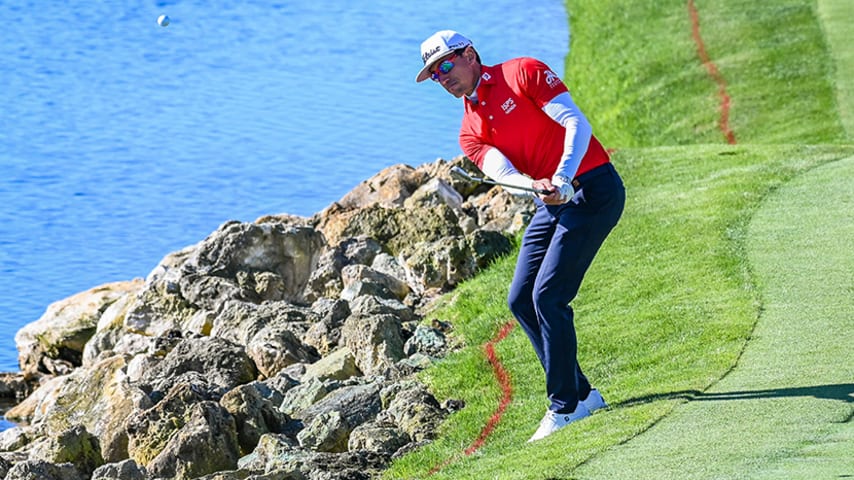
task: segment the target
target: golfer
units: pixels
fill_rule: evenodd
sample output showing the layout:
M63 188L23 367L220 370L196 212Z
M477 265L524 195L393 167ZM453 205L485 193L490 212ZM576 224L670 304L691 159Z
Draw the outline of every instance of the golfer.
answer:
M577 294L584 275L600 247L621 216L625 201L624 186L606 151L592 132L590 124L573 101L566 86L555 72L544 63L534 58L517 58L492 66L483 65L469 38L450 30L442 30L429 37L421 46L423 67L416 77L417 83L430 78L455 97L464 99L464 112L459 140L463 151L488 177L505 184L548 191L548 195L535 195L536 212L525 231L508 297L509 308L526 333L545 371L549 408L530 441L541 439L607 405L599 392L593 388L577 363L577 346L573 310L569 304Z

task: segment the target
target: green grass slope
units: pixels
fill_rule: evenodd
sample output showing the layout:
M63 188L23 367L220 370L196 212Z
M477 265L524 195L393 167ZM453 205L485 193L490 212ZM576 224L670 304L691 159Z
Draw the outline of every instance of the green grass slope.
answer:
M509 256L447 296L431 317L452 321L460 348L422 376L439 398L463 399L467 406L443 423L436 441L395 461L386 478L510 479L643 478L642 471L663 455L662 466L650 469L675 478L794 478L810 468L808 460L820 458L826 474L841 471L851 446L849 392L838 376L851 376L844 358L824 334L833 329L851 329L837 318L821 318L821 330L804 343L773 343L803 330L803 324L790 322L791 310L770 316L782 251L772 233L782 223L815 214L799 202L770 206L792 188L815 189L815 200L844 201L825 173L849 163L854 151L841 119L851 109L842 100L837 53L813 2L786 0L756 5L732 0L710 0L698 4L701 34L707 51L720 71L732 101L730 121L739 145L728 146L720 129L719 88L699 60L686 1L569 0L571 47L565 79L605 145L619 149L612 159L626 181L628 200L624 216L591 268L576 302L580 360L590 378L603 392L613 407L534 444L526 444L546 406L541 368L519 327L495 347L514 387L512 401L482 448L464 455L498 407L501 391L482 347L511 319L504 300L516 256ZM821 228L827 242L845 241L850 235L814 222L801 228ZM808 411L805 424L774 408L780 401ZM790 350L798 358L784 376L772 374ZM720 427L722 418L739 429L736 437ZM692 459L696 477L678 475ZM821 363L824 377L800 368ZM734 474L747 463L751 477ZM837 223L845 220L845 210L837 210ZM826 297L814 297L817 306L825 305ZM730 448L740 439L745 448ZM791 435L792 442L773 442ZM757 362L767 356L771 366ZM831 242L814 248L833 248Z

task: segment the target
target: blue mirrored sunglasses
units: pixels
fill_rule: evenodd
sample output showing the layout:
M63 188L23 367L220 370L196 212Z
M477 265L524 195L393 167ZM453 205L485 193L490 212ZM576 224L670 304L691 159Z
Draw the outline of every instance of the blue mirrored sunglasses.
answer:
M435 70L431 72L431 79L436 82L439 82L440 78L440 74L447 74L454 68L455 64L450 60L457 56L455 53L450 56L444 60L440 62Z

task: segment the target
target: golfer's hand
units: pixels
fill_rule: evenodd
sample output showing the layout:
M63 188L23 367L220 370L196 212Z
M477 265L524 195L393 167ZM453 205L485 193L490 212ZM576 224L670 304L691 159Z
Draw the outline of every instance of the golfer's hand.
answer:
M543 179L536 180L532 183L533 188L552 192L548 195L538 194L537 195L545 204L552 205L558 205L565 203L566 199L562 198L561 192L553 185L550 179L545 178Z

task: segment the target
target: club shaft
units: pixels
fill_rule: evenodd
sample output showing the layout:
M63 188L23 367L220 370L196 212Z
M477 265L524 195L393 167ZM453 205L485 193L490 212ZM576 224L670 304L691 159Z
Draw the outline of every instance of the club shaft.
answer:
M473 182L493 185L525 191L544 195L548 195L552 192L545 190L526 187L518 186L497 182L489 179L471 176L468 172L457 166L451 168L450 173L456 176Z
M481 183L489 184L503 187L508 188L531 192L544 195L549 195L551 192L541 189L532 188L520 186L516 186L508 184L497 182L489 179L472 177L474 178L472 179Z

